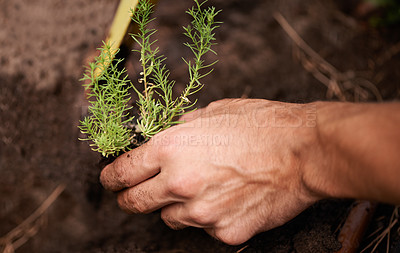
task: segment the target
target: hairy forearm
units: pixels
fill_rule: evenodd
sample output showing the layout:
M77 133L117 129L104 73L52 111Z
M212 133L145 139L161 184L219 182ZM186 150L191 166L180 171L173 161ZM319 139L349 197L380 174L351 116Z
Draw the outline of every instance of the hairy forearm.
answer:
M344 197L366 199L398 204L400 203L400 103L374 104L334 103L326 102L315 103L317 110L317 134L318 144L313 152L313 156L308 156L309 164L306 168L305 178L311 188L323 195L331 197Z

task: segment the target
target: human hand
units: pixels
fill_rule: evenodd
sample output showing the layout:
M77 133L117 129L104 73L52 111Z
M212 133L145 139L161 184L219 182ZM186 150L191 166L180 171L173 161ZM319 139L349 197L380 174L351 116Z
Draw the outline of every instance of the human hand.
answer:
M148 213L161 208L161 216L167 225L174 229L179 229L189 226L203 228L212 236L228 244L241 244L256 234L280 226L293 218L322 197L311 190L304 180L305 161L309 160L310 154L316 155L319 146L316 135L314 113L312 105L291 104L252 99L233 99L214 102L207 107L186 115L181 119L187 122L168 129L156 135L146 144L122 155L102 171L101 182L106 189L118 192L118 203L123 210L133 213Z

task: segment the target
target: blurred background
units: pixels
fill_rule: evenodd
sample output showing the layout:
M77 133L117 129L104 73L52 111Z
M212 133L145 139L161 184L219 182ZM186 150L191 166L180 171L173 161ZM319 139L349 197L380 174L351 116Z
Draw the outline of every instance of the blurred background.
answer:
M245 244L234 247L227 246L215 241L201 230L191 228L180 231L172 231L165 226L157 214L128 216L118 209L114 195L104 191L98 183L99 169L99 155L91 151L87 144L78 141L79 132L77 126L86 108L82 85L79 81L88 58L105 38L119 1L115 0L16 0L10 1L0 0L0 244L0 251L11 252L14 247L17 252L238 252L332 252L341 247L337 240L337 229L345 217L351 202L343 200L322 201L284 227L261 234ZM197 94L199 108L212 101L229 97L258 98L301 103L319 100L366 101L397 101L400 97L400 4L392 0L336 0L272 0L268 1L210 0L206 3L223 10L216 18L223 23L217 31L217 57L211 55L209 60L219 59L213 73L204 80L205 88ZM187 78L187 69L181 58L190 54L183 44L182 26L191 20L183 13L193 4L190 0L159 0L154 14L157 19L152 25L159 30L156 36L161 51L168 58L166 62L171 70L171 77L177 81L175 89L177 95L183 89ZM18 226L37 209L60 184L66 188L35 221L22 228ZM132 80L138 79L137 55L131 53L125 65ZM399 231L392 233L391 249L399 246ZM8 239L10 230L21 240L13 246Z

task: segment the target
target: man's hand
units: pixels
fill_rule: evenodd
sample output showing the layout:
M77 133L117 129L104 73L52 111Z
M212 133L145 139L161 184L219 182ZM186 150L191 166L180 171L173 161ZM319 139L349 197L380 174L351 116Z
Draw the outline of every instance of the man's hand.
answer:
M105 188L118 192L118 203L123 210L135 213L146 213L162 208L161 215L166 224L175 229L191 226L203 228L214 237L228 244L241 244L257 233L282 225L319 199L330 197L370 199L400 205L400 159L398 155L400 148L400 113L400 103L364 104L321 102L301 105L249 99L234 99L214 102L205 108L186 115L181 119L187 123L172 127L156 135L146 144L121 156L103 170L100 179Z
M316 108L312 105L301 105L272 102L265 100L245 100L236 99L213 102L206 108L185 115L182 119L185 123L173 127L154 136L148 143L121 156L103 170L100 180L106 189L118 192L118 203L123 210L134 213L148 213L161 208L161 215L166 224L175 230L190 226L203 228L212 236L228 244L241 244L256 234L284 224L323 196L313 193L304 180L304 161L310 160L311 154L318 158L319 146L316 130Z

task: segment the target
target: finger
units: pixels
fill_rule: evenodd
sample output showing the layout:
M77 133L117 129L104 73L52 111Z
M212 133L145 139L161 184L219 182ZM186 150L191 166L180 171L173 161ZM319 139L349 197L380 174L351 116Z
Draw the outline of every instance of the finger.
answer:
M177 203L164 207L161 211L161 217L167 226L175 230L177 230L185 228L189 226L192 226L192 224L177 219L176 214L179 210L183 209L183 203Z
M217 238L215 231L215 228L204 228L204 231L210 235L212 237L218 240L219 240L221 239Z
M118 194L118 203L121 209L129 213L149 213L165 206L182 200L177 196L170 193L163 177L163 173L158 175L139 184L133 187L124 190Z
M216 239L226 244L231 245L238 245L244 243L250 239L251 237L255 235L255 233L249 233L244 231L242 227L232 226L233 227L221 228L205 228L204 230L210 235Z
M178 203L174 203L163 208L161 213L161 217L168 226L176 224L182 224L186 226L189 226L201 228L211 228L215 223L212 213L206 212L199 206L197 209L192 203L188 202L182 202Z
M159 161L158 150L155 145L151 145L149 142L120 156L112 163L105 167L101 173L100 180L105 189L113 191L118 191L125 188L133 186L159 173L161 165Z

